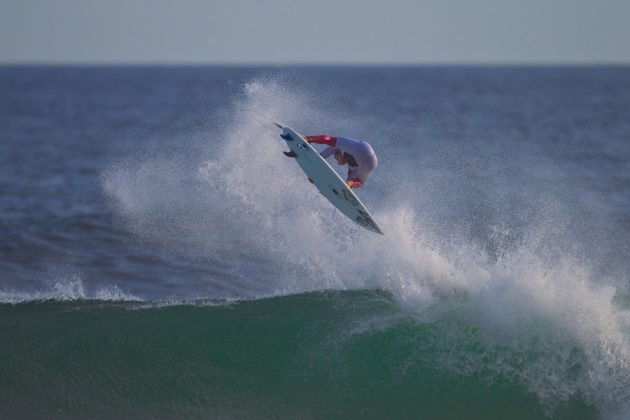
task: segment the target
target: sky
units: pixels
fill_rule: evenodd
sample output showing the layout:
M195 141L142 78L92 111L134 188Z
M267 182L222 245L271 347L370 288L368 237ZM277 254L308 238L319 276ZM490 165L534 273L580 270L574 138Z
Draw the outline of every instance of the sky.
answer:
M630 0L323 0L98 0L0 0L0 63L125 64L462 64L630 64Z

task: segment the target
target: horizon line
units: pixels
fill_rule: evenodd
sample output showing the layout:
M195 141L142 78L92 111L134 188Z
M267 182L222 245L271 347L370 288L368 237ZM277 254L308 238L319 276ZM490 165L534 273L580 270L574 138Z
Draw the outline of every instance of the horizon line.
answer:
M623 67L630 66L630 61L513 61L435 61L417 62L397 61L387 62L369 61L347 62L340 61L318 62L256 62L236 61L232 62L210 61L123 61L44 61L33 60L17 61L6 61L0 60L0 66L7 67L268 67L272 68L277 67Z

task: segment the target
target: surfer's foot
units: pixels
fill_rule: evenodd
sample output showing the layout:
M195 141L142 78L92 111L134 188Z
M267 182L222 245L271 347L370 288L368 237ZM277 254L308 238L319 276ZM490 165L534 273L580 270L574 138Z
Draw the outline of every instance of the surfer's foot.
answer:
M298 156L297 155L296 153L292 151L288 152L285 151L283 152L285 156L294 158Z

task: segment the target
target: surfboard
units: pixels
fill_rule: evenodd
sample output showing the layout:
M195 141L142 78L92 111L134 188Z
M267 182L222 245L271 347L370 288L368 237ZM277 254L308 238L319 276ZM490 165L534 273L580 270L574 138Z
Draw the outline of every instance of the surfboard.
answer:
M282 129L281 137L285 140L290 150L296 155L295 160L307 176L312 179L315 186L324 197L346 216L360 226L370 231L383 235L382 231L371 214L352 190L348 187L346 183L320 154L299 133L288 127L275 124Z

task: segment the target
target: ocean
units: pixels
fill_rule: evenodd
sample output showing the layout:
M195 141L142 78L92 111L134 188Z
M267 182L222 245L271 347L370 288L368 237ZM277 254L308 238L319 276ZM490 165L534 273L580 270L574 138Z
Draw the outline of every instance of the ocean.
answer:
M68 66L1 66L0 77L0 417L4 419L62 418L335 418L518 419L630 419L630 66L526 67L444 67ZM370 141L380 164L364 187L356 191L386 235L376 235L350 222L319 194L293 160L282 156L287 147L270 121L281 122L304 134L330 134Z

